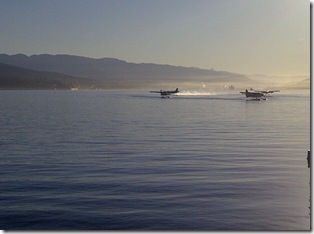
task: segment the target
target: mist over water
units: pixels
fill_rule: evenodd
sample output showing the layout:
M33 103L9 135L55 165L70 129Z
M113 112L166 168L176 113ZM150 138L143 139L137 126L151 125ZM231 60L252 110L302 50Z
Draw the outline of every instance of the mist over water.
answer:
M171 98L162 99L159 94L151 94L145 90L81 91L0 91L0 143L1 161L0 228L6 230L262 230L310 230L309 197L310 171L307 167L306 156L310 146L310 91L283 91L272 95L265 101L246 101L245 97L236 91L225 93L200 92L190 89L179 93Z

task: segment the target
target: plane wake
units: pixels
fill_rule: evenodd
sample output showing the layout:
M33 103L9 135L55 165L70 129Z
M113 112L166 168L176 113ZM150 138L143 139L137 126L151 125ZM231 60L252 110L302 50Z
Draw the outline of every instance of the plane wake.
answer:
M219 93L213 92L207 92L191 91L180 91L182 92L175 94L178 96L207 96L216 95Z

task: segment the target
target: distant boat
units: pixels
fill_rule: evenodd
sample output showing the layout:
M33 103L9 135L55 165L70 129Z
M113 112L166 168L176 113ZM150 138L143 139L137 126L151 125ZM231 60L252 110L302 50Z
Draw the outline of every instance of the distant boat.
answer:
M78 91L78 90L80 86L78 82L77 81L73 83L70 88L72 92L73 91Z
M78 82L77 81L73 83L72 84L70 87L71 91L78 91L80 86Z

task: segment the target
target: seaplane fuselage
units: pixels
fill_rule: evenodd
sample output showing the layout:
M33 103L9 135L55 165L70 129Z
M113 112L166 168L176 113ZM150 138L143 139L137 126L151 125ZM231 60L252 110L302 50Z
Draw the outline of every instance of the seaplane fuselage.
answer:
M246 88L246 90L245 94L247 98L251 97L256 98L260 98L264 96L264 94L260 92L249 92Z
M249 92L246 88L246 91L244 92L240 92L241 94L245 94L247 98L254 98L258 100L265 96L265 94L261 92L255 92L257 91L252 92Z

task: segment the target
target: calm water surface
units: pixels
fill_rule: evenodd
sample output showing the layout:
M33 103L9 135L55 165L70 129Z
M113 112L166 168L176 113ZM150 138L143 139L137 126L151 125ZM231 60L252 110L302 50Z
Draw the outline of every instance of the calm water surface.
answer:
M162 99L145 91L0 91L0 154L1 160L0 229L9 230L171 230L310 230L310 171L307 167L306 156L310 146L310 91L285 91L275 94L264 101L247 101L239 94L192 95L184 94L168 99Z

